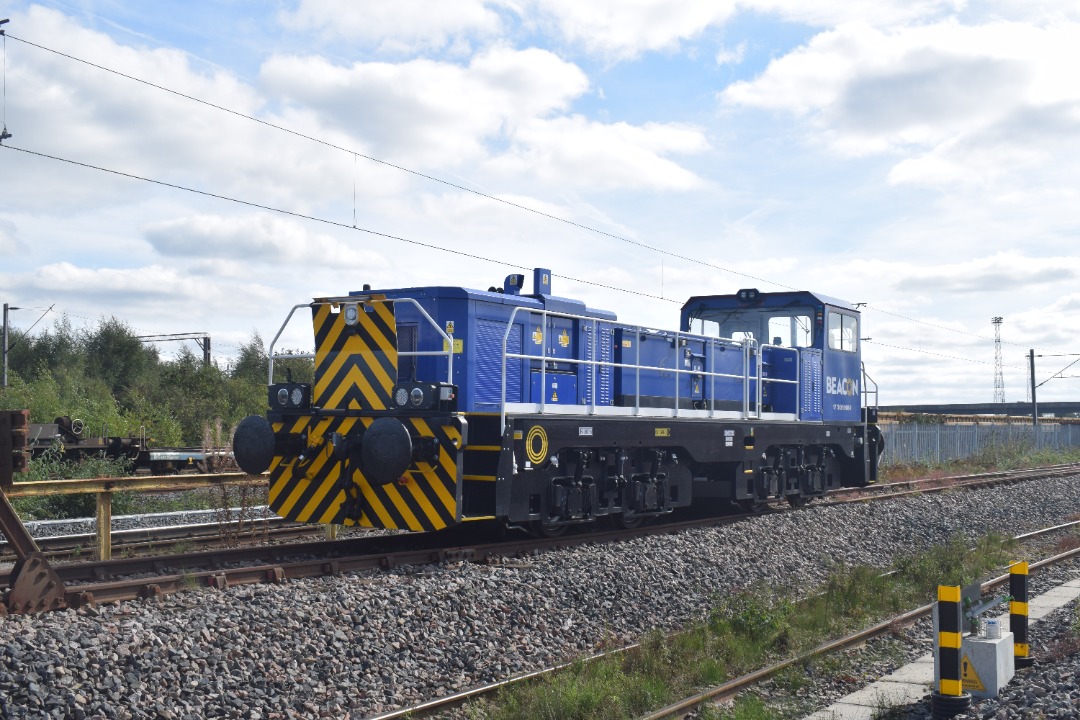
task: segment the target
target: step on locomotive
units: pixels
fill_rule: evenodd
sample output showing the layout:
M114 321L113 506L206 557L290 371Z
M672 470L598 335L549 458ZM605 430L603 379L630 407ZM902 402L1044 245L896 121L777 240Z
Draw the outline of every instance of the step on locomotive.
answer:
M884 440L876 422L876 386L863 369L860 350L860 313L851 304L809 292L761 292L746 288L734 294L691 297L683 306L677 332L619 322L617 314L553 295L550 270L535 269L531 294L523 293L524 274L509 274L502 286L481 290L449 286L357 291L294 306L281 329L300 311L310 312L314 332L313 383L274 382L275 349L271 344L267 415L246 417L236 428L233 445L236 462L249 474L269 472L269 503L274 512L290 520L430 532L468 521L494 521L540 534L557 534L570 525L610 520L627 527L705 499L722 499L754 510L775 497L797 506L839 487L862 486L875 481Z

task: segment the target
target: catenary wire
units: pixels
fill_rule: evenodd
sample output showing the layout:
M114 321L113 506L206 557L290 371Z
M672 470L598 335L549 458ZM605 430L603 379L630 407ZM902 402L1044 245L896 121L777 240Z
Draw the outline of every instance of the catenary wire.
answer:
M580 223L425 173L417 171L402 165L383 160L245 113L122 72L16 36L10 36L15 40L74 61L197 103L333 149L352 154L355 162L357 157L427 180L584 230L680 260L790 290L799 290L792 286L718 265L698 258L687 256ZM952 329L892 312L867 304L866 308L914 323L921 324L985 340L992 340L988 337L967 331ZM1001 341L1009 345L1023 346L1018 343ZM354 215L355 211L355 176L354 172Z
M523 266L432 244L360 227L352 227L343 223L214 193L186 187L180 185L51 155L9 145L2 145L0 148L12 150L56 161L144 182L260 209L306 220L330 225L348 230L353 230L426 248L492 263L522 269L528 269ZM587 285L677 304L678 301L646 293L553 273L553 276ZM878 342L864 341L890 348L939 356L948 359L966 361L981 364L992 364L985 361L949 355ZM1012 366L1007 366L1011 369L1023 369Z
M357 226L353 227L345 223L259 203L201 190L138 175L9 145L3 145L2 148L81 167L225 201L314 222L320 223L405 243L412 245L513 268L528 270L525 266L451 248L446 248L438 245ZM554 277L604 289L678 304L678 301L647 293L565 275L552 273Z
M354 158L359 158L452 188L512 207L589 232L601 235L663 255L760 282L792 290L797 288L736 270L732 270L704 260L683 255L593 227L531 207L425 173L354 150L336 144L254 116L172 89L90 61L17 36L11 36L12 40L16 40L39 49L118 76L191 101L273 129L336 150L352 154Z

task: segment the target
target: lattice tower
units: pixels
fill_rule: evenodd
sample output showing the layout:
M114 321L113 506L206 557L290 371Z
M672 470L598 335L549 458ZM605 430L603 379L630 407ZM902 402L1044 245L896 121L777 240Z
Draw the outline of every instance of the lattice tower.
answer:
M994 393L993 400L994 403L1005 403L1002 354L1001 347L1001 326L1003 321L1003 317L998 316L991 319L995 329Z

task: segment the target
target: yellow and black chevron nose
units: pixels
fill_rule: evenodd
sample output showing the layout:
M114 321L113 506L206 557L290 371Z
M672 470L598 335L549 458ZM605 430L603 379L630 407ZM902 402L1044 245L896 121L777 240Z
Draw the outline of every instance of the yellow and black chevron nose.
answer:
M269 507L282 517L299 522L330 523L422 531L438 530L460 521L462 420L445 417L437 423L420 417L397 418L415 444L435 448L434 455L422 461L410 461L400 477L390 478L385 467L368 479L362 466L365 454L335 453L334 444L355 439L362 444L362 436L383 413L367 416L365 411L385 411L391 408L391 394L397 378L397 329L393 303L378 295L364 302L332 304L315 302L312 307L315 342L315 371L312 403L321 414L292 417L273 424L273 434L303 438L307 449L293 456L276 455L270 467Z
M336 312L330 304L315 304L312 309L315 338L315 380L312 403L324 409L383 410L391 408L391 392L397 378L397 336L394 306L382 297L356 305L355 322L349 323L349 314L342 309Z
M276 457L271 467L269 503L272 510L286 519L298 522L330 523L420 531L438 530L460 521L461 493L461 437L460 420L453 418L438 424L419 417L400 418L412 437L434 439L437 452L430 460L411 463L402 476L392 483L371 482L352 461L335 458L329 439L333 433L348 436L372 425L374 418L336 417L318 419L304 416L287 428L281 423L274 424L274 432L307 433L311 446L319 448L312 457L296 458ZM346 482L340 482L345 471L350 475Z

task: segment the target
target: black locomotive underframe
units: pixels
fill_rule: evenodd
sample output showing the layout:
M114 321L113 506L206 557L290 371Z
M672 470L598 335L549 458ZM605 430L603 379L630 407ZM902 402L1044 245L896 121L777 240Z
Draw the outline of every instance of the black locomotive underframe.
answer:
M851 424L811 425L800 423L661 418L558 417L547 415L509 417L504 430L495 490L495 516L509 523L548 527L592 521L607 515L627 523L690 505L694 498L719 498L752 507L770 498L785 498L795 505L839 487L864 485L876 479L876 461L870 466L863 461L863 425Z

